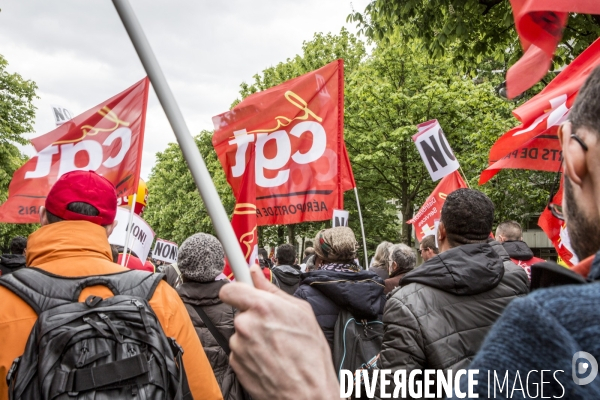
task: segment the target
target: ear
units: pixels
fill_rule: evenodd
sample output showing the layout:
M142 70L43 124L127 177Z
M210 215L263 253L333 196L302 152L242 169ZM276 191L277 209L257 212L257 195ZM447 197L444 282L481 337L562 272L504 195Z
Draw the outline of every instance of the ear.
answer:
M391 265L388 272L391 273L395 270L396 270L397 266L397 264L394 260Z
M112 224L105 226L106 231L107 233L107 237L111 237L110 236L118 224L119 221L118 220L114 220Z
M562 152L564 168L564 174L569 177L570 181L575 185L580 186L583 180L588 173L585 150L584 150L579 143L571 138L572 130L572 126L570 122L567 122L559 129L558 134L562 148Z
M443 248L444 250L446 247L447 238L447 234L444 223L440 221L437 232L438 249L439 249L441 253Z
M49 224L49 222L47 216L47 211L44 206L40 206L39 212L40 218L40 222L41 226L44 226Z

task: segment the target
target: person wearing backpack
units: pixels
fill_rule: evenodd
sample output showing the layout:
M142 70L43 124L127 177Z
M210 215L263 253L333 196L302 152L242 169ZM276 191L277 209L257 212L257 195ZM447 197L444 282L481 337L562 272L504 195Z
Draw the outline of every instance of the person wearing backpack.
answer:
M224 250L219 240L210 234L198 233L184 240L178 252L178 265L183 283L176 289L183 301L219 384L225 400L244 400L245 392L229 364L229 338L235 333L233 320L237 310L219 300L219 292L222 287L230 282L226 279L215 281L216 277L221 274L224 268Z
M171 398L175 392L167 388L151 387L154 380L163 380L168 371L170 383L183 381L187 375L189 388L182 398L223 399L219 387L181 299L159 274L128 270L112 262L111 249L107 239L116 225L117 194L114 187L108 180L90 171L75 171L62 175L48 193L44 207L39 207L41 228L29 236L26 258L28 267L0 279L0 400L8 399L9 389L16 390L13 399L82 398L104 389L107 395L94 398ZM52 316L62 329L77 332L69 343L49 341L47 346L36 347L57 336L47 322ZM143 339L142 343L132 339L133 334ZM9 374L11 389L5 382ZM74 317L69 318L68 310L72 310ZM83 341L77 338L90 334ZM25 348L31 332L32 339ZM57 355L62 361L56 364Z
M347 227L336 227L323 230L318 233L314 241L315 252L318 259L315 264L319 265L317 270L301 274L300 285L294 294L295 297L306 300L310 304L330 346L333 353L334 347L334 333L340 312L347 311L357 320L380 320L385 306L384 282L375 272L362 270L354 261L356 257L356 240L353 231Z

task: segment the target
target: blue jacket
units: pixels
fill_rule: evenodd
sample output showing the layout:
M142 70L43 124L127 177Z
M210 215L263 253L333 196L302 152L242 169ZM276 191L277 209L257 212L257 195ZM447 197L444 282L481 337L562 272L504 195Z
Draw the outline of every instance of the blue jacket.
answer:
M334 327L341 309L345 309L351 312L356 319L381 320L385 303L385 296L383 292L385 286L383 280L373 272L369 271L353 272L341 272L321 270L301 274L301 284L293 296L309 301L317 320L327 339L333 351Z
M582 351L590 354L600 362L600 251L595 257L588 279L592 283L560 286L537 290L525 298L514 300L506 309L491 330L478 353L469 368L479 370L475 392L482 398L488 398L488 389L491 398L502 399L514 399L536 397L536 387L539 393L542 384L542 375L541 370L548 371L543 374L543 393L544 397L570 399L600 399L600 377L596 377L592 382L586 385L575 384L572 374L579 378L589 377L594 363L581 358L574 358L575 353ZM506 385L502 392L494 381L494 371L501 383L508 370L508 390ZM468 383L464 378L461 382L461 391L465 392ZM580 367L587 365L587 371L581 374ZM488 384L488 372L491 378ZM538 392L538 398L542 397Z

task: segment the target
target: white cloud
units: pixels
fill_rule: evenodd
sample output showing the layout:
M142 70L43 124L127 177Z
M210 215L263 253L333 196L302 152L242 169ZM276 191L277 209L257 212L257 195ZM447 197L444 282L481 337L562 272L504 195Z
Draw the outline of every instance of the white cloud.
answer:
M315 32L338 32L343 25L354 32L354 26L345 22L352 9L363 10L369 0L350 1L344 0L307 0L303 1L275 0L182 1L134 0L132 4L179 104L192 134L204 129L212 129L211 117L227 110L234 99L238 97L239 85L264 69L299 53L303 41L310 40ZM125 89L143 77L145 73L110 0L64 0L60 1L32 0L24 1L10 0L2 5L0 16L0 53L9 61L9 69L37 82L39 99L35 103L38 108L33 137L54 129L54 123L50 108L51 104L61 105L77 115ZM151 91L148 109L142 166L142 177L147 178L155 162L154 154L176 140L155 95ZM33 153L32 148L25 148L29 155Z

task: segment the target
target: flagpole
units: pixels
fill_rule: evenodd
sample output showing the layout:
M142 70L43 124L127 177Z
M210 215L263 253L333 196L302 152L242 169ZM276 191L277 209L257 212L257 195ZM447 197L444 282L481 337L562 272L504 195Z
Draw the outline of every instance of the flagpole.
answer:
M357 205L361 230L363 245L363 250L365 262L364 267L365 271L369 268L366 240L364 227L362 215L357 188L355 185L354 190Z
M125 261L126 257L129 243L133 218L134 210L137 199L137 188L136 191L133 195L132 198L132 203L130 211L130 213L126 230L125 241L122 259L121 260L121 266L125 266L128 262L128 259L126 263Z
M115 8L120 17L123 24L153 86L159 100L174 132L182 152L214 226L216 232L223 246L235 276L236 281L252 285L249 269L237 239L206 165L190 132L162 71L139 22L128 0L112 0Z
M460 171L461 171L466 184L467 184L467 187L470 188L470 185L468 180L462 168L463 167L459 165Z

